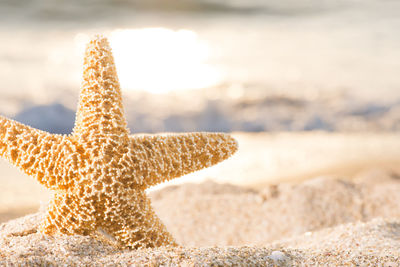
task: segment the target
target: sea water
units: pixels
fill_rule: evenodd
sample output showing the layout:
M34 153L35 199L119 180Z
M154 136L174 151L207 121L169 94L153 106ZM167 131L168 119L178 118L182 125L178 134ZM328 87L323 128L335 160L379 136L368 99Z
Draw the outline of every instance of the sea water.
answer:
M67 133L71 130L79 92L85 42L98 32L109 37L113 49L123 91L128 121L133 132L186 131L299 131L317 130L334 131L398 131L400 127L400 2L388 0L344 1L298 0L272 1L224 1L220 0L184 1L29 1L8 0L0 2L0 112L30 125L54 132ZM66 122L60 126L55 122Z

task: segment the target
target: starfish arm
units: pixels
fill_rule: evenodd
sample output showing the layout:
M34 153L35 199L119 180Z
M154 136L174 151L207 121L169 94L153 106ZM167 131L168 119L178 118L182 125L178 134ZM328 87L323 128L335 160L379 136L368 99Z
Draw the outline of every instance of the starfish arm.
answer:
M140 137L130 136L132 152L132 162L138 172L135 175L137 180L142 182L147 188L160 183L216 164L226 159L236 152L238 147L237 141L228 134L220 133L205 133L199 132L197 133L190 133L162 136L164 135L146 136Z
M65 136L51 134L43 131L38 130L10 119L0 116L0 156L4 158L27 174L33 176L42 184L49 188L55 189L59 189L66 185L69 181L65 181L64 169L58 168L57 163L65 163L69 161L66 156L70 147L65 145L69 143Z
M125 119L120 86L114 61L110 46L106 38L99 36L90 41L85 52L83 78L82 87L80 95L74 130L74 135L79 136L98 135L99 133L106 134L128 135L127 123Z
M130 249L149 248L164 246L170 247L178 245L172 236L167 230L165 226L155 213L151 205L150 201L147 197L145 192L136 192L132 191L128 198L119 201L119 205L110 207L107 208L99 226L104 231L110 234L123 246Z
M39 230L41 233L50 234L60 233L73 235L74 234L86 235L95 230L95 223L94 218L88 215L87 213L94 213L91 206L81 202L82 198L71 193L57 192L47 208L47 213L45 217L44 222L40 225Z

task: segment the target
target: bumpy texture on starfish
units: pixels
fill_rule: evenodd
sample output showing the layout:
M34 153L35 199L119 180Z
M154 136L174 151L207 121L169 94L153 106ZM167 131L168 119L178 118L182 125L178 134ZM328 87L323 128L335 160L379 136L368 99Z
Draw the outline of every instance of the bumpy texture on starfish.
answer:
M176 245L175 241L161 221L155 214L144 190L160 183L215 164L227 158L237 150L237 142L228 135L220 133L191 133L172 135L130 136L124 114L119 83L110 47L105 37L96 37L88 44L84 61L83 83L73 133L67 136L52 134L35 129L4 117L0 117L0 154L27 174L33 176L42 184L54 191L54 197L51 201L44 221L39 230L46 234L62 233L87 235L101 229L116 239L122 246L130 248L168 246Z

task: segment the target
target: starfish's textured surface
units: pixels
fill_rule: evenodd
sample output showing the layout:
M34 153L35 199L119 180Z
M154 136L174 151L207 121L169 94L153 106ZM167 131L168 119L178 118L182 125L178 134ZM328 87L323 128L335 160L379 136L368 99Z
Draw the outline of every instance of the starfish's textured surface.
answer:
M237 142L228 135L220 133L190 133L171 135L136 136L129 134L123 108L119 83L113 58L108 42L104 37L95 37L87 46L84 63L83 83L73 133L69 135L56 135L35 129L4 117L0 117L0 155L53 191L54 196L49 205L45 219L40 229L44 234L53 234L57 233L86 235L101 230L112 236L123 246L130 248L168 246L176 245L175 241L153 210L145 192L146 188L215 164L227 158L237 150Z

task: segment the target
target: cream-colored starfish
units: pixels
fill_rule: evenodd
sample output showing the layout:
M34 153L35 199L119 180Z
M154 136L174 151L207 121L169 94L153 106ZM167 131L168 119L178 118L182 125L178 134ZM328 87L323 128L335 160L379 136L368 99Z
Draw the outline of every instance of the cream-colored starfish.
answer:
M161 221L155 214L144 191L151 186L215 164L227 158L237 150L237 142L228 135L220 133L191 133L171 135L136 136L130 135L124 115L119 84L112 54L107 40L102 37L96 37L88 44L84 61L83 82L74 129L72 135L57 135L38 130L6 118L0 116L0 154L27 174L33 176L42 184L54 191L54 197L51 201L44 221L40 228L41 232L48 234L62 233L88 235L100 229L112 236L123 246L131 248L166 246L176 245L175 241Z

